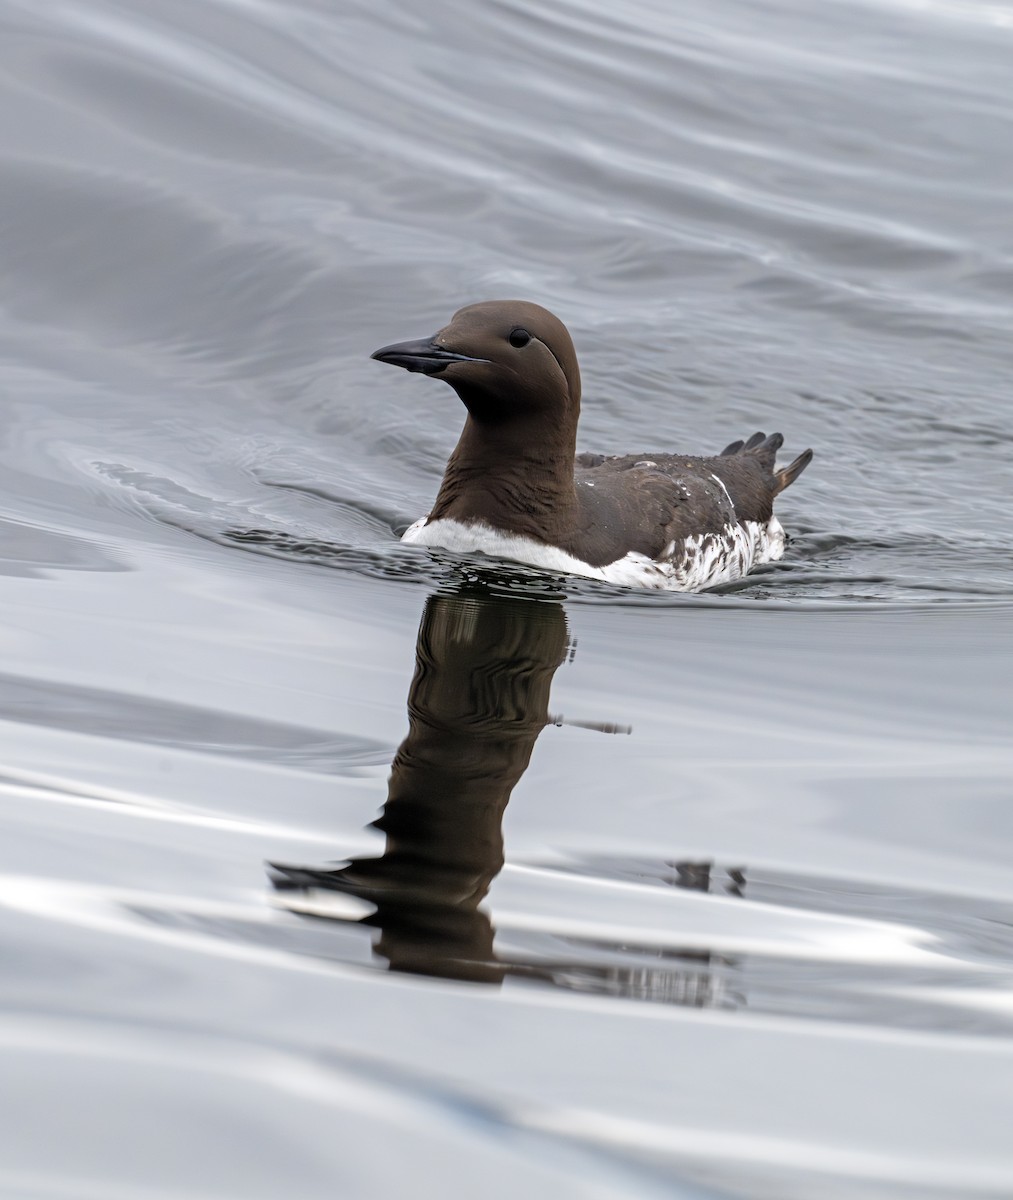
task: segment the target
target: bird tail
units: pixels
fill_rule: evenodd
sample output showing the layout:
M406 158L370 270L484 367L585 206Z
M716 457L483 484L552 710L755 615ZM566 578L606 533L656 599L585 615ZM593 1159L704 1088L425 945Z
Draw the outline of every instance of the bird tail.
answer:
M792 484L810 463L813 457L813 452L810 448L801 454L787 467L775 472L775 495L779 493Z
M730 444L721 452L721 456L747 454L756 459L768 470L773 472L776 453L783 443L783 434L775 433L768 436L761 432L756 432L747 441L739 440Z
M748 454L756 459L774 475L775 482L774 495L778 494L793 483L811 461L813 456L812 450L808 449L801 454L788 466L775 472L776 451L783 445L783 437L779 432L768 436L761 432L757 432L745 441L739 440L730 444L721 452L721 456Z

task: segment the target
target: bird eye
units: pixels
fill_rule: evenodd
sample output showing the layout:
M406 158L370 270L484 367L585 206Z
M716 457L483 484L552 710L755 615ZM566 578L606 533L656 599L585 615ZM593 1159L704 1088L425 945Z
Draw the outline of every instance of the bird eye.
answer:
M512 346L516 348L520 348L528 344L531 339L530 333L522 328L518 327L513 329L509 335L509 341Z

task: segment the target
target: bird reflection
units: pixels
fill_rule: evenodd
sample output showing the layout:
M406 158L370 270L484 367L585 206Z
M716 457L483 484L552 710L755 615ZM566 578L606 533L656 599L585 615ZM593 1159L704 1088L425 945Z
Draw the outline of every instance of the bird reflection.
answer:
M560 603L494 596L472 584L469 589L428 598L419 629L415 670L408 696L409 731L393 759L386 804L373 826L386 836L382 855L324 867L271 864L272 882L288 907L302 916L356 922L379 930L372 951L394 971L497 984L508 974L578 991L698 1007L738 1007L745 999L729 982L739 972L734 958L696 948L654 950L556 937L549 957L544 943L526 948L514 930L512 957L496 954L494 925L481 905L504 862L502 819L513 789L528 766L536 740L546 725L565 723L548 712L551 682L569 647L566 617ZM657 883L683 889L741 895L746 881L741 868L727 869L721 883L707 860L666 863ZM566 721L606 733L630 732L621 725ZM595 873L624 875L621 863L600 862ZM333 909L337 894L351 899ZM367 901L370 913L363 917L361 901Z
M507 968L493 954L493 924L479 906L504 861L501 821L512 791L528 765L537 736L550 720L548 708L551 679L567 653L568 631L561 604L463 593L429 597L418 634L416 669L408 697L409 731L393 759L387 802L375 825L387 838L382 857L359 859L333 870L273 865L275 888L326 889L350 893L375 905L375 912L362 921L381 929L374 949L394 970L497 983Z

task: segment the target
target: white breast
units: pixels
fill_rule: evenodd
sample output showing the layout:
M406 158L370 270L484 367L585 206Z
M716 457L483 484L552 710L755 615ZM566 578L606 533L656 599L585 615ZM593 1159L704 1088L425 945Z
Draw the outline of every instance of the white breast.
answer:
M445 518L426 524L428 518L420 518L403 534L402 542L447 549L459 553L484 553L500 558L523 562L549 571L566 573L627 586L659 590L694 591L739 579L755 565L778 559L784 554L785 534L776 516L767 523L750 522L727 524L720 533L696 535L666 547L665 554L656 560L634 552L604 566L595 567L558 548L504 532L480 522L466 524Z

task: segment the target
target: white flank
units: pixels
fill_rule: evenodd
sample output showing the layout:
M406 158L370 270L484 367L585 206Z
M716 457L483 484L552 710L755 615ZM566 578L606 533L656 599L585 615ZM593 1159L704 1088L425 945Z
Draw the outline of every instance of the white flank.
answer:
M784 554L785 534L776 516L765 525L755 522L728 524L719 533L695 535L666 548L666 554L658 560L633 552L604 566L594 567L562 550L524 537L508 534L480 522L466 524L444 518L428 524L425 517L417 521L403 534L402 542L445 549L459 553L483 553L505 559L523 562L549 571L561 572L628 586L658 590L695 591L741 578L755 565L779 559Z

